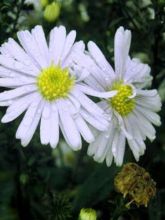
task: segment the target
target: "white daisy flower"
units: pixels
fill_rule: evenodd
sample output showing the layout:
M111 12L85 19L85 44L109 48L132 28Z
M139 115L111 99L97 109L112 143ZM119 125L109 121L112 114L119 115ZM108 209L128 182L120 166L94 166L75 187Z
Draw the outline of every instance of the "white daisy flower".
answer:
M101 162L105 160L108 166L110 167L113 157L117 165L122 166L125 149L126 139L135 158L138 162L140 155L143 155L146 147L144 142L147 136L152 141L155 137L155 130L152 124L159 126L160 124L160 117L155 113L161 109L161 102L158 94L156 90L142 90L151 80L150 71L150 66L141 63L138 59L132 59L128 56L131 40L131 32L120 27L117 31L115 37L115 49L114 53L115 71L111 66L94 42L89 42L88 45L90 66L87 68L91 73L85 82L95 89L102 91L110 91L117 90L118 92L115 96L108 100L102 100L99 104L106 113L109 119L109 127L106 131L99 133L96 132L96 138L94 142L89 145L88 154L93 156L96 161Z
M84 44L82 41L75 43L76 31L71 31L67 36L65 26L55 27L50 33L49 46L47 44L43 30L41 26L36 26L31 32L27 31L22 31L18 32L18 38L22 47L14 40L10 38L7 43L3 44L0 49L0 86L10 88L10 90L0 93L0 106L9 106L4 116L1 121L5 123L9 122L15 119L25 111L25 115L16 132L16 138L21 140L21 144L24 146L28 145L40 121L40 138L42 144L49 144L55 148L59 141L59 127L60 127L64 137L68 144L75 150L81 149L81 134L88 143L94 141L94 136L89 128L88 123L92 125L99 130L105 130L108 124L103 115L103 110L87 97L86 94L101 97L111 97L116 92L100 93L95 91L88 86L82 83L83 79L88 76L89 72L85 70L83 65L86 65L88 61L84 53Z

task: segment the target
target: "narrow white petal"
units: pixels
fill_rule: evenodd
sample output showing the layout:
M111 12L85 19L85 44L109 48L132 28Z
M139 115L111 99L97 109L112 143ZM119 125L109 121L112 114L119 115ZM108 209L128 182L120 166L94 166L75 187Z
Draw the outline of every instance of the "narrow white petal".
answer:
M118 141L116 146L116 150L115 157L114 155L115 161L117 166L121 166L123 162L124 155L125 149L125 144L126 140L124 135L123 135L121 131L120 134L118 137Z
M156 89L150 90L146 90L136 89L137 93L137 96L145 96L152 97L157 95L157 90Z
M39 70L35 64L34 64L33 60L20 46L14 39L10 38L9 38L8 42L4 44L4 45L8 52L9 55L10 53L10 57L11 57L15 59L21 63L25 64L24 65L32 70L33 74L37 73Z
M45 65L44 60L41 54L38 46L35 39L30 32L26 30L27 31L21 31L17 33L18 38L22 46L25 50L28 55L33 59L33 61L39 70L40 69L45 67Z
M126 66L126 71L124 75L125 81L131 83L133 83L138 88L143 88L150 84L152 79L151 75L150 74L151 68L146 64L144 64L140 62L135 59L130 59L130 57L128 57Z
M72 31L67 35L64 46L63 53L61 58L62 62L67 56L70 52L76 37L76 31L72 30L74 31Z
M52 107L51 111L50 126L51 127L50 132L50 143L51 147L55 148L57 145L59 141L59 119L58 112L57 108L56 103L53 103L51 107Z
M75 123L72 117L69 113L67 108L67 104L66 107L64 101L60 101L60 99L57 103L59 115L60 117L60 126L64 136L69 145L75 150L79 150L81 147L81 138L77 128L76 127Z
M44 105L41 117L40 128L40 138L41 142L43 145L47 145L49 143L50 137L51 128L50 124L51 116L51 106L49 102L45 102L45 105Z
M19 87L15 89L8 91L7 91L0 93L0 101L9 100L14 99L12 98L16 98L29 93L36 91L37 89L35 85L24 85L26 86Z
M25 96L21 98L20 98L12 103L8 108L6 112L6 113L1 120L2 123L7 123L15 119L24 112L33 101L36 97L38 95L34 94L30 94L26 96Z
M114 52L115 58L115 71L118 76L122 77L126 70L126 63L130 47L131 39L131 32L127 30L124 31L123 27L119 27L116 32L115 37L115 54Z
M114 139L116 128L116 122L114 119L113 122L109 124L109 129L108 127L109 135L107 143L107 149L105 157L106 159L106 163L108 167L111 166L113 160L112 145Z
M48 66L49 64L49 53L47 43L45 37L45 36L42 26L37 25L33 30L32 28L32 35L34 38L40 52L41 57L42 55L43 66Z
M101 131L105 131L108 127L108 123L109 124L107 120L103 117L100 118L100 116L96 117L94 116L96 115L91 114L84 109L84 110L82 109L80 113L85 120L95 128Z
M139 148L137 144L134 140L128 140L128 143L131 149L136 160L137 161L139 161L139 155L140 157Z
M75 90L70 93L78 100L79 100L79 101L81 105L82 106L88 111L94 114L98 114L96 115L100 114L99 115L104 113L102 109L99 107L84 94L82 93L78 86L77 88L73 89Z
M94 136L86 123L81 116L79 116L75 118L75 122L80 133L85 140L86 142L90 143L94 141Z
M96 152L95 150L94 160L98 161L99 162L103 162L104 158L105 159L107 151L110 149L108 149L109 133L110 133L108 129L106 132L102 132L97 138L95 141L96 142L98 146Z
M28 131L36 115L40 115L40 109L39 107L41 102L41 98L40 97L36 97L27 110L24 117L19 126L16 133L16 138L19 139L23 139Z
M43 101L38 107L38 109L35 115L34 116L33 120L25 134L22 138L21 141L22 146L24 146L24 147L28 145L32 138L34 134L35 130L36 130L39 123L40 117L41 119L41 115L43 108Z
M148 119L145 118L139 111L135 109L134 111L137 118L138 118L139 124L140 127L144 134L152 141L155 139L155 134L156 132L154 128L151 123L150 123Z
M91 55L101 69L105 72L109 74L109 76L113 76L112 77L114 76L114 72L111 66L108 62L103 54L96 44L93 42L91 40L88 44L88 49Z
M13 78L15 79L11 78L0 78L0 86L3 87L13 88L26 85L33 84L37 81L33 78L27 77L21 77L21 76L18 78Z
M102 98L109 98L115 96L117 93L117 91L113 90L115 91L103 92L99 92L94 90L88 86L87 85L79 84L75 86L78 88L78 89L86 94L97 97Z
M85 49L85 45L83 41L81 41L83 40L79 41L75 43L74 44L72 50L75 51L79 51L83 52Z
M64 26L60 26L59 28L56 28L51 31L50 36L49 52L50 54L50 61L54 61L55 64L58 64L61 60L61 58L65 42L66 36L66 30Z
M99 133L96 134L98 134L95 138L95 141L89 144L88 150L87 153L89 156L94 156L95 154L95 153L99 147L98 137L100 140L101 133L99 136Z
M112 152L114 157L116 158L118 152L117 151L119 139L120 134L120 130L117 128L116 127L114 134L114 136L112 144Z
M14 59L10 57L10 58L6 56L2 55L0 55L0 64L5 67L11 70L11 71L13 70L17 72L17 71L21 74L25 75L29 75L33 76L38 74L38 70L36 70L36 72L32 69L34 68L29 68L32 66L28 66L22 63L17 61Z
M139 128L137 124L134 116L132 115L134 114L130 114L129 117L126 117L122 120L124 120L124 122L126 129L134 139L139 139L137 140L144 141L142 140L146 138L145 137L144 135L142 136L140 132Z
M9 100L7 101L0 101L0 106L8 106L12 104L13 102L13 100Z
M141 106L145 108L149 109L156 112L157 112L161 110L162 103L161 105L161 100L158 94L155 94L157 95L151 97L147 96L142 96L136 97L136 103Z
M160 116L152 111L151 111L146 108L141 107L137 106L136 105L137 110L143 114L143 116L147 119L152 123L157 126L160 126L161 125Z
M22 76L22 73L17 71L12 70L5 67L0 66L0 77L2 77L7 78L5 77L9 78L9 77L13 79L14 78L16 78Z
M98 91L104 92L105 90L103 86L91 75L90 75L83 81L90 86L92 88Z

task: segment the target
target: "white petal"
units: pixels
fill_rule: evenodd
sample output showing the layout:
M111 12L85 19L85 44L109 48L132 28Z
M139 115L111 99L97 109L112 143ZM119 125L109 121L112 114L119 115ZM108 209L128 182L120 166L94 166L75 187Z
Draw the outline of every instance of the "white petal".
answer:
M140 155L139 151L139 147L135 141L133 140L128 140L128 143L131 149L136 160L137 161L139 161L139 157Z
M135 109L134 111L136 115L136 116L138 119L140 128L147 137L152 141L155 139L155 130L151 123L137 110Z
M117 91L113 90L115 91L105 92L99 92L94 90L88 86L81 84L79 84L75 86L78 88L78 89L86 94L97 97L102 98L109 98L115 96L117 93Z
M81 116L79 116L75 118L75 122L80 133L85 140L86 142L90 143L94 141L94 136L86 123Z
M64 46L63 53L61 58L62 62L67 56L70 52L76 37L76 31L72 30L74 31L72 31L67 35Z
M28 66L20 62L19 62L12 58L6 57L8 56L0 55L0 64L5 67L8 68L12 71L12 70L17 72L17 70L19 74L28 75L32 75L30 76L37 75L38 71L37 69L37 72L34 72L33 68L30 67L32 66Z
M8 108L6 112L6 113L1 120L2 123L7 123L15 119L24 112L33 101L36 97L36 94L30 94L26 96L25 96L21 98L20 98L12 103Z
M34 116L33 120L25 134L21 140L22 147L23 146L27 146L31 140L34 134L35 130L36 130L39 123L39 119L40 120L43 107L43 102L38 106L38 110L37 112Z
M83 41L81 41L83 40L79 41L75 43L74 44L72 50L75 51L79 51L83 52L85 49L85 45Z
M22 73L9 69L5 67L0 66L0 77L5 77L3 78L8 77L9 77L13 79L14 78L16 78L22 76Z
M103 54L96 44L94 42L90 41L88 44L88 49L91 55L101 69L112 77L114 76L114 72L111 66L108 62Z
M82 109L80 113L85 120L95 128L101 131L105 131L108 127L108 123L106 119L103 117L100 118L100 115L99 117L95 117L95 115L91 114L88 112Z
M152 111L148 110L147 108L143 108L138 106L136 106L137 110L142 113L144 117L150 121L152 123L157 126L160 126L161 125L160 116Z
M44 67L49 65L49 53L47 43L46 41L44 32L42 26L37 25L33 30L32 28L32 35L34 38L38 48L41 56L42 56L42 60L43 64Z
M0 78L0 86L3 87L14 88L20 86L32 84L33 84L37 81L33 78L27 77L21 77L21 76L18 78L13 78L15 79L11 78Z
M157 95L150 97L152 96L148 97L150 96L142 96L136 97L136 103L141 106L145 108L147 108L153 111L157 112L161 110L161 106L162 106L160 98L158 94L155 94Z
M96 138L95 143L95 144L99 145L98 146L95 152L94 156L94 160L98 161L99 162L103 162L104 158L105 159L107 151L110 149L108 149L109 145L108 147L109 142L108 144L109 138L109 130L105 131L107 132L103 132Z
M126 82L132 83L137 86L135 87L141 88L146 87L151 82L152 78L150 75L151 68L146 64L144 64L140 62L135 59L132 59L132 61L129 57L127 60L127 66L126 71L124 75L124 77Z
M35 65L32 58L26 54L26 53L14 39L10 38L9 38L8 42L4 44L5 49L7 49L8 53L6 55L10 54L10 58L11 57L15 59L21 63L22 63L27 67L28 67L32 70L33 74L38 73L39 70Z
M69 113L67 108L67 104L66 107L64 101L60 101L60 99L57 103L59 115L60 117L60 126L63 134L68 144L75 150L79 150L81 147L81 138L77 128L76 127L75 123L73 119Z
M52 107L51 113L50 124L51 129L50 130L50 143L51 147L55 148L57 145L59 141L59 119L58 112L57 108L56 103L53 103L51 107Z
M40 138L41 142L43 145L47 145L49 143L50 137L51 128L50 124L51 118L51 106L49 102L45 102L45 104L43 108L41 119L40 126Z
M125 141L126 141L125 137L122 133L121 131L119 135L118 134L118 139L116 147L116 151L115 153L113 152L115 160L117 166L121 166L123 162L124 155L125 149Z
M24 117L19 126L16 133L16 137L17 139L21 139L25 138L25 136L28 131L30 127L33 123L34 118L38 117L36 115L40 116L40 108L41 98L37 96L33 101L26 112Z
M126 117L122 120L124 120L124 122L126 129L134 139L139 139L137 140L143 141L143 139L145 139L144 133L142 136L139 130L139 128L136 122L135 118L133 114L129 114L129 117Z
M75 121L75 123L80 133L85 140L89 143L93 141L94 140L94 136L88 126L84 120L80 115L79 113L80 109L80 107L70 95L69 97L70 99L64 101L66 102L68 106L68 110L72 116Z
M60 26L59 28L55 28L51 31L50 36L49 52L50 54L50 61L54 61L55 64L59 64L60 61L61 63L61 58L65 42L66 36L66 30L64 26Z
M36 91L37 89L35 85L24 85L26 86L19 87L15 89L7 91L0 93L0 101L9 100L14 99L12 98L16 98L29 93Z
M12 104L13 102L13 100L9 100L7 101L0 101L0 106L8 106Z
M115 59L115 71L118 76L122 77L126 70L126 63L130 47L131 39L131 32L127 30L124 31L123 27L119 27L116 32L115 37L115 53L114 51Z
M104 113L102 109L99 107L85 95L78 89L76 88L75 87L74 91L71 92L72 95L79 100L80 103L85 109L93 114L102 114Z
M152 97L157 95L157 90L156 89L150 90L146 90L136 89L137 93L137 96L145 96Z
M101 86L100 83L91 75L90 75L84 80L86 84L87 84L92 88L98 91L104 92L105 90L103 86L102 88L102 84Z
M45 67L45 63L44 58L43 59L41 52L40 54L40 50L37 44L35 39L30 32L26 30L27 31L21 31L17 33L18 38L22 46L25 50L28 55L33 59L33 61L38 68L40 69Z
M102 141L104 138L104 134L102 133L99 134L98 131L95 138L95 141L91 143L90 144L88 148L87 154L90 156L95 156L96 153L99 148L101 143L102 143ZM104 159L104 158L101 159L105 160ZM102 155L100 156L102 157ZM97 160L96 158L95 160Z

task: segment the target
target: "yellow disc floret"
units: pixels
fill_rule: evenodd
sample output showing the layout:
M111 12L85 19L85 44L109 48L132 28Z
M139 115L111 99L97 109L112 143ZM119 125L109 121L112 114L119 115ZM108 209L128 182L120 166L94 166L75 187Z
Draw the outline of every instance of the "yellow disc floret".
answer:
M53 64L46 68L45 68L42 70L37 78L37 85L40 92L45 99L49 101L53 101L59 98L67 97L68 94L72 87L73 87L75 80L74 78L70 76L68 68L62 69L60 65L55 66Z
M110 99L110 103L113 108L122 116L126 116L127 115L131 112L132 112L135 106L135 100L132 98L129 97L132 96L133 93L132 88L130 85L124 84L121 82L116 82L112 84L111 90L117 90L118 93L113 97Z

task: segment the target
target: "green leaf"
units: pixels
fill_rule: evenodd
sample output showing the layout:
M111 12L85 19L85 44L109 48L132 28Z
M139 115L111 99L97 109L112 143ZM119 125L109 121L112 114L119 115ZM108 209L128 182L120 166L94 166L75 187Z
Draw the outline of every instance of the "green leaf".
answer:
M76 198L74 202L74 206L76 210L85 207L91 207L101 201L107 198L109 195L114 189L114 178L118 169L115 165L111 167L108 168L107 166L103 164L104 165L99 165L97 166L95 171L89 177L80 188L77 193L77 194Z

